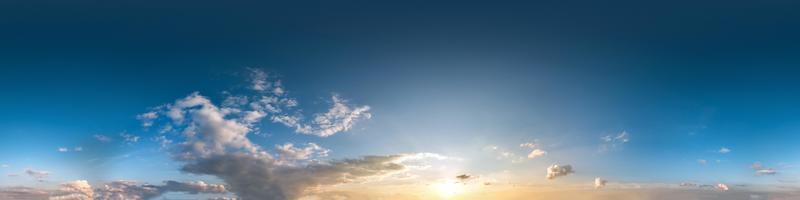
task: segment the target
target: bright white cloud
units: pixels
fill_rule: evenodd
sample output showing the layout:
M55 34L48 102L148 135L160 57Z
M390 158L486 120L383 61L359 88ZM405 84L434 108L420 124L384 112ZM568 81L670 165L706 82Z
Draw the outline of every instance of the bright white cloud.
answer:
M547 152L543 150L539 149L535 149L529 153L527 157L530 158L534 158L541 157L547 154Z
M70 150L68 148L64 147L61 147L57 148L57 151L60 152L67 152Z
M718 151L719 153L723 153L723 154L731 152L731 151L730 149L725 147L721 147Z
M332 107L325 113L315 114L312 124L313 123L316 127L312 134L322 137L327 137L339 132L350 130L356 122L362 119L370 119L372 114L367 111L371 110L369 106L360 106L352 107L347 105L345 100L343 100L337 95L333 95L331 98L333 103Z
M553 165L547 168L547 174L546 178L550 180L554 179L559 177L568 175L574 172L571 165Z
M607 185L607 180L602 179L598 177L596 177L594 181L594 185L595 189L599 189L605 187L606 183Z

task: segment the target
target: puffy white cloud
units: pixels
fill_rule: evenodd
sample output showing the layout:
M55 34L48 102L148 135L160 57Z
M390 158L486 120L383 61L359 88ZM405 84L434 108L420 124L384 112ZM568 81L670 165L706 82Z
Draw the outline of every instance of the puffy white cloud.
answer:
M94 200L94 192L91 185L87 181L83 180L74 181L61 184L61 187L58 192L54 192L49 198L51 200Z
M46 171L43 171L31 169L26 169L25 172L27 174L30 176L34 177L38 179L42 179L45 178L50 175L50 172Z
M140 137L135 135L129 134L125 132L121 132L120 135L126 143L130 144L137 143L139 141Z
M547 152L543 150L539 149L535 149L529 153L527 157L530 158L535 158L543 156L547 154Z
M594 185L595 189L599 189L603 187L607 184L607 180L602 179L598 177L596 177L594 181Z
M730 149L725 147L721 147L718 151L719 153L723 153L723 154L731 152L731 151Z
M546 178L551 180L556 178L558 177L565 176L574 172L571 165L553 165L547 168L547 173Z
M60 152L67 152L70 150L68 148L64 147L61 147L57 148L57 151Z

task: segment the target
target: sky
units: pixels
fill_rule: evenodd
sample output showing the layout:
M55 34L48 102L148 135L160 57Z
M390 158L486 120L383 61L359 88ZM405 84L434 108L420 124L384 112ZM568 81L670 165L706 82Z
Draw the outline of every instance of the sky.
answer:
M0 199L709 199L800 199L800 146L799 88L800 14L797 1L744 2L539 1L475 2L388 1L286 2L247 1L233 2L193 1L158 2L68 1L1 1L0 6L0 91Z

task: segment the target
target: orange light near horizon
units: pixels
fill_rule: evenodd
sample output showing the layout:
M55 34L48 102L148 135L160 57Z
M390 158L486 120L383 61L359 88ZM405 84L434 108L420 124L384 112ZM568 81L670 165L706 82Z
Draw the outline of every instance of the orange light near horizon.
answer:
M445 199L453 197L463 192L464 192L464 187L462 184L455 182L449 181L445 181L447 182L443 182L437 183L432 185L433 189L438 193L440 197L445 198Z

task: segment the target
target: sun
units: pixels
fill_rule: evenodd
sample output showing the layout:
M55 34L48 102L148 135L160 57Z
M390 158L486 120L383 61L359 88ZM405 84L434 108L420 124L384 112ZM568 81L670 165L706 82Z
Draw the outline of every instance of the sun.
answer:
M443 198L450 198L464 191L464 187L463 185L456 182L451 182L447 181L449 182L442 182L434 184L433 187L439 195Z

